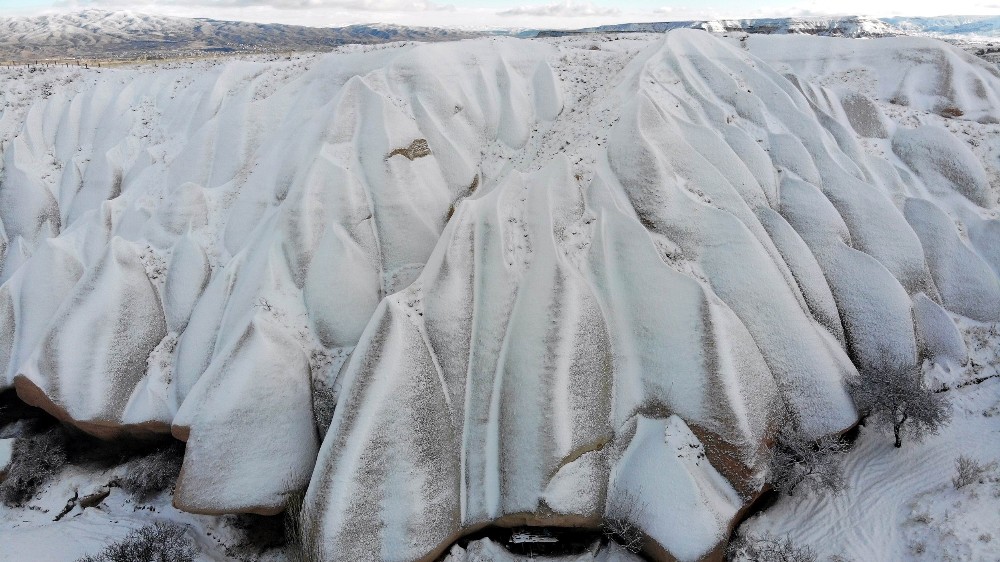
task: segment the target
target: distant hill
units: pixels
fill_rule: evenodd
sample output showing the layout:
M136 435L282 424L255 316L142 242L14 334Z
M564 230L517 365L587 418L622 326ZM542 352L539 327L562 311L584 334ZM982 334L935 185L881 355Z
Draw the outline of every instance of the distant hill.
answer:
M907 17L885 18L884 21L898 28L905 33L910 33L940 35L965 35L989 37L1000 37L1000 16L945 16L941 17Z
M683 28L702 29L712 32L743 32L755 34L800 34L860 38L913 35L924 35L959 38L1000 37L1000 16L963 16L878 18L862 16L846 16L842 17L805 17L783 18L698 20L615 24L569 31L565 30L537 30L536 36L557 36L580 33L621 32L660 32Z
M193 55L216 52L329 50L342 44L375 43L409 40L428 41L454 40L482 34L448 29L409 27L379 24L329 28L171 17L118 11L86 10L76 13L27 17L0 17L0 60L24 60L52 58L133 58L144 55Z
M929 18L877 18L861 16L699 20L664 22L626 23L573 30L509 29L476 31L377 24L327 28L162 16L121 11L85 10L74 13L28 17L0 17L0 60L24 61L59 58L119 58L124 59L191 56L225 52L327 51L344 44L369 44L403 41L435 42L469 38L485 35L509 35L521 37L553 37L591 33L663 32L683 28L700 29L715 33L740 32L755 34L803 34L840 37L867 38L907 35L930 35L948 38L1000 36L1000 16L953 16Z
M744 32L756 34L802 34L849 37L879 37L903 35L904 31L880 19L860 16L843 17L774 18L760 19L698 20L670 22L634 23L610 25L579 30L585 32L661 32L681 28L703 29L712 32Z

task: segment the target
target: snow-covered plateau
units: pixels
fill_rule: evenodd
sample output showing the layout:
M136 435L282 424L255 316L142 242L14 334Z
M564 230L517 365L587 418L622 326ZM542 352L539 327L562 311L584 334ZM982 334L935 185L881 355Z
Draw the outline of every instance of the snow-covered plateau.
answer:
M98 68L15 66L0 71L0 387L83 433L111 442L170 436L186 443L177 485L145 502L108 483L126 469L69 466L20 507L0 506L0 560L74 561L152 520L187 524L204 560L232 560L224 514L273 515L301 502L304 547L317 559L335 561L521 560L484 534L498 527L599 530L608 519L623 519L643 537L640 555L607 540L566 560L720 560L731 534L768 488L770 446L789 419L810 439L849 432L860 420L850 386L872 372L922 373L926 385L951 397L952 421L938 435L892 447L892 439L865 426L846 458L848 489L839 495L794 494L748 520L743 528L782 535L840 560L1000 560L1000 488L995 479L953 490L948 483L959 453L986 463L1000 459L1000 207L1000 69L935 39L721 35L683 28L662 34L597 34L544 39L484 38L444 43L349 46L329 54L183 61ZM0 440L0 462L10 457L10 442Z

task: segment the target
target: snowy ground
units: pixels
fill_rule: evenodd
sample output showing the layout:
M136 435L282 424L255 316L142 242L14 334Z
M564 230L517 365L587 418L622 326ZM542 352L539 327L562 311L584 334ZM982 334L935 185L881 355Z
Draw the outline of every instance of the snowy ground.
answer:
M894 449L891 436L863 426L853 449L847 454L845 471L849 487L838 495L815 494L781 498L775 505L744 523L740 532L756 535L766 533L790 537L796 545L812 547L822 560L885 561L895 560L1000 561L1000 471L995 464L980 481L956 490L952 482L958 456L965 455L984 465L1000 462L1000 342L996 326L973 325L965 321L963 327L972 358L970 365L951 372L957 388L945 390L952 403L953 420L939 433L918 443L904 440L902 448ZM931 375L942 367L927 364Z
M172 506L172 490L168 489L143 498L137 497L113 483L128 470L128 465L109 466L105 463L91 461L67 465L20 508L0 503L0 562L72 562L83 556L95 554L139 528L158 522L164 522L183 526L198 553L196 561L240 561L269 562L289 559L283 547L267 545L270 536L262 536L272 524L282 525L280 518L271 521L232 516L205 516L182 512ZM0 473L7 464L10 446L16 437L23 435L27 425L17 421L0 430ZM96 505L81 506L96 501ZM88 503L87 497L96 499Z
M100 552L107 545L124 537L131 531L158 521L168 521L188 526L190 535L200 552L199 562L218 560L241 560L227 554L227 547L236 549L243 540L238 530L227 524L229 518L191 515L174 509L170 504L170 495L165 492L144 502L138 502L127 493L117 488L111 488L109 496L95 508L74 508L57 522L53 521L75 494L82 497L98 491L111 475L71 467L63 472L24 509L0 507L0 523L3 527L3 543L0 560L12 562L45 561L73 561L83 556ZM285 559L274 552L272 559Z

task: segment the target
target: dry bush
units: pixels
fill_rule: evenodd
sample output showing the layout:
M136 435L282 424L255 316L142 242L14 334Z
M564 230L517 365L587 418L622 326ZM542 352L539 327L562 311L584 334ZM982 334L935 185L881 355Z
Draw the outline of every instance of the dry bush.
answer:
M100 553L83 557L77 562L193 562L196 551L185 526L175 523L157 522L132 532L122 539L109 545Z
M956 475L951 479L955 489L960 489L971 484L983 481L986 474L996 468L996 463L984 464L964 455L960 455L956 460Z
M125 474L116 481L118 485L138 498L144 500L158 492L172 487L176 480L182 465L184 448L178 443L168 445L149 454L129 461L125 466Z
M638 553L642 551L644 544L644 535L636 523L645 506L636 494L626 492L617 496L615 500L607 508L602 523L602 532L608 539L616 542L629 552Z
M796 546L789 537L780 538L768 533L760 535L740 535L729 544L726 553L726 560L734 562L817 562L817 555L810 546Z
M770 478L772 487L779 492L791 495L799 488L815 492L825 491L835 494L844 490L846 486L843 470L843 456L849 445L836 436L827 436L812 442L801 432L790 426L779 434L771 451L770 466Z
M65 436L61 428L56 427L38 435L16 439L12 449L12 456L6 477L0 484L0 501L9 506L19 506L30 500L42 486L66 464L67 458Z
M938 113L942 116L948 118L955 118L963 116L964 112L959 108L953 105L949 105L940 109Z

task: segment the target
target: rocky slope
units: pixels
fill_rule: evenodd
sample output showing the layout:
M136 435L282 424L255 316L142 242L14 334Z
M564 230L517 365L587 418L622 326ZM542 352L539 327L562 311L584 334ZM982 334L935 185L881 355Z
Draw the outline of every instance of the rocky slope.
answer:
M282 61L240 60L94 70L4 70L0 204L0 384L70 424L104 438L169 432L188 443L174 503L186 511L276 513L304 486L311 547L330 560L432 560L459 537L494 525L597 526L626 506L655 560L717 557L736 517L763 490L770 435L791 414L812 437L845 431L858 419L845 383L869 370L917 363L928 353L961 355L961 340L948 312L988 323L1000 320L998 176L1000 72L944 44L923 38L870 41L808 37L719 38L698 30L662 34L529 40L493 38L434 45L399 45Z

